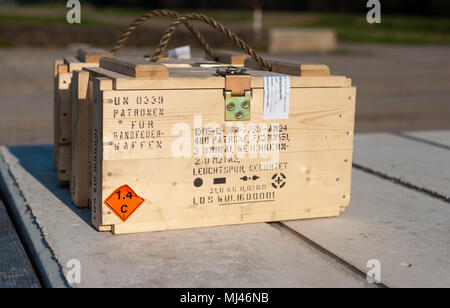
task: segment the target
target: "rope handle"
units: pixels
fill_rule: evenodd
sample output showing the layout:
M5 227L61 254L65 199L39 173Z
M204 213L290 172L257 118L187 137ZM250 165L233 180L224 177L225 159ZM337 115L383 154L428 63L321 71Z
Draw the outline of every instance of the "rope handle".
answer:
M157 10L150 11L146 13L140 17L134 20L133 23L128 26L127 30L123 33L119 39L114 45L110 52L114 54L120 49L122 48L129 37L136 29L140 24L153 17L162 16L178 19L181 15L174 11L163 9ZM218 59L218 55L213 51L204 38L188 21L183 21L183 23L186 27L200 43L203 48L208 55L212 58L216 60Z
M203 14L198 14L192 13L177 17L171 24L162 37L159 44L154 53L150 56L148 56L150 61L158 61L163 55L167 48L169 42L177 26L182 23L186 25L190 21L197 21L202 22L212 27L230 39L239 47L249 55L256 61L266 70L271 71L272 69L272 64L261 57L252 48L229 29L223 25L219 23L210 17Z

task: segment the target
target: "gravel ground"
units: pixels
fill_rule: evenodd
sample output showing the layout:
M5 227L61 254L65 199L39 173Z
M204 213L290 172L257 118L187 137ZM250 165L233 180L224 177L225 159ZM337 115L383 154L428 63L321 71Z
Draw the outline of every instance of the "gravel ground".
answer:
M357 132L413 130L450 129L450 47L369 45L353 44L342 44L338 52L333 54L315 55L310 54L298 55L270 55L275 57L293 59L300 61L329 64L334 75L345 75L351 78L358 89L357 104L356 127ZM52 113L53 103L52 60L74 52L67 49L0 48L0 105L3 109L0 113L0 144L12 145L23 144L52 144L53 117ZM145 54L150 49L134 50L123 51L129 54Z

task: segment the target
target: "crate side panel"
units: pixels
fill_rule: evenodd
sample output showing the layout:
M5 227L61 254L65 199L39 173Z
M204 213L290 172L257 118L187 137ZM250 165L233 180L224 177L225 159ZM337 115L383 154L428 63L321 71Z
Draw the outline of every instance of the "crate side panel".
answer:
M88 151L90 142L88 129L89 109L89 99L88 92L89 72L77 71L74 74L72 81L72 127L71 131L72 135L72 141L71 146L72 150L71 159L72 164L71 173L71 183L72 201L79 207L88 207L89 179L88 165L89 155Z
M291 89L290 115L288 120L263 120L263 98L264 94L262 89L253 90L250 121L234 122L224 122L225 108L223 90L173 90L137 91L104 91L104 130L103 141L105 149L103 160L143 159L156 159L172 157L172 146L180 137L182 127L190 127L190 138L194 138L195 132L204 127L219 127L224 131L235 126L241 127L241 132L247 127L279 124L282 131L284 151L293 152L349 149L353 149L353 138L355 103L355 88L344 88ZM195 144L191 144L192 152Z
M92 140L91 150L92 148L91 165L92 169L91 174L92 178L91 179L91 219L94 226L98 229L102 226L102 217L101 213L102 203L102 171L103 161L102 163L103 151L102 135L103 129L103 93L100 89L100 79L93 79L93 102L92 125Z
M126 224L151 222L167 224L165 229L180 228L193 221L204 220L205 224L212 219L218 221L223 218L224 222L242 223L320 217L324 211L334 210L338 212L341 207L348 205L350 198L351 168L352 150L327 151L292 153L281 154L279 163L271 169L265 169L265 165L256 160L248 158L233 162L211 163L209 167L197 164L192 159L179 159L108 161L103 161L103 202L119 187L127 184L145 201L126 222ZM104 224L118 224L122 223L114 213L103 204Z

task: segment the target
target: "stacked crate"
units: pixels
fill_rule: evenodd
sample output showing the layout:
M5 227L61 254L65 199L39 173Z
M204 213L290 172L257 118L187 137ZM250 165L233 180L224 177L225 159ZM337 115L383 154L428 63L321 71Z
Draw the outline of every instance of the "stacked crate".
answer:
M78 104L84 101L86 95L82 89L78 89L78 82L82 81L79 77L79 72L88 67L98 67L100 58L104 56L112 55L108 52L100 49L80 49L76 57L72 55L61 60L55 60L54 65L54 162L57 173L58 184L65 187L71 183L72 197L75 203L81 207L87 206L87 200L80 200L78 188L73 179L80 177L77 168L72 169L72 158L74 157L76 162L78 156L76 151L79 147L73 145L77 144L81 147L88 147L83 144L88 142L89 138L87 134L88 130L81 122L79 126L76 119L78 112L85 112L83 109L85 104ZM75 78L76 86L73 88L73 78ZM87 176L81 175L84 180ZM75 119L71 120L74 114ZM81 106L81 110L77 109ZM73 125L75 129L71 129Z

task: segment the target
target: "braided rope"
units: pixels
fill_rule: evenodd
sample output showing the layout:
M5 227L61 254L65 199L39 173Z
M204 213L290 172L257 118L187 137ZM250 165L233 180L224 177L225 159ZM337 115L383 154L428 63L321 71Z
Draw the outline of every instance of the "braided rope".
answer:
M114 46L111 50L111 53L115 54L125 43L129 37L135 30L138 26L147 20L153 17L162 16L170 17L175 19L180 17L181 15L174 11L168 10L162 9L164 10L156 10L150 11L138 18L133 21L133 22L121 36ZM199 42L209 56L216 60L218 59L218 55L214 53L214 52L200 33L187 21L183 21L183 23L186 27L194 36Z
M265 60L261 57L246 43L230 30L224 26L213 19L203 14L188 14L181 16L174 20L164 34L161 39L159 45L153 54L149 57L150 61L158 61L162 56L167 48L169 42L174 32L176 27L182 23L184 24L191 20L195 21L199 21L209 25L230 39L256 61L266 70L270 71L272 67L271 63Z

